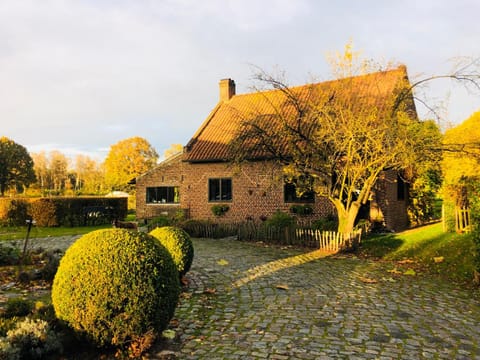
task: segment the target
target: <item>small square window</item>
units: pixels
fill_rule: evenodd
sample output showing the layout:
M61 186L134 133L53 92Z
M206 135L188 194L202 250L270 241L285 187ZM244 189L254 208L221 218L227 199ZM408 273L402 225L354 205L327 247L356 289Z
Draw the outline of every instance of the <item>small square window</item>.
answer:
M232 201L232 182L231 178L217 178L213 179L208 179L208 201L213 202Z

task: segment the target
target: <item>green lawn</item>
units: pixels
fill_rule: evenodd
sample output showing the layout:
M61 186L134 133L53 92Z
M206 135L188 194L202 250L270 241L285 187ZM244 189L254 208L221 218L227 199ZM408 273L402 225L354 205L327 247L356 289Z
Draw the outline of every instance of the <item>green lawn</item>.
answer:
M384 260L391 261L412 260L418 266L420 270L429 273L437 274L457 282L471 282L473 274L473 263L474 245L471 236L467 234L443 233L441 224L434 224L396 234L376 235L372 235L366 238L361 245L360 254L364 256L378 258ZM433 258L437 258L437 263Z
M109 224L104 225L95 226L75 227L39 227L33 226L30 233L30 238L56 237L60 236L75 235L81 235L98 229L109 228L113 226ZM8 240L12 240L25 239L27 231L27 227L25 226L17 227L0 227L0 241Z

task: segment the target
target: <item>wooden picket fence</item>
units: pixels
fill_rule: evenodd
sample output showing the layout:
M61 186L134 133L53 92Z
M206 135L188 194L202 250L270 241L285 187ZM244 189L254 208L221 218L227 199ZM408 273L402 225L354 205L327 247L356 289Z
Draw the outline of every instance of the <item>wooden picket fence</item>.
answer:
M335 253L340 251L357 249L361 241L362 230L360 229L350 233L341 233L333 231L322 231L311 229L297 229L297 236L301 238L306 236L314 239L314 241L318 244L318 248L325 251Z
M331 231L321 231L306 227L300 227L296 226L284 227L266 226L265 224L250 222L217 224L219 223L203 223L199 222L190 225L186 230L191 236L196 237L221 238L233 236L243 241L261 241L272 244L281 245L289 245L321 249L333 253L345 250L356 249L360 243L362 232L361 228L351 233L344 234Z

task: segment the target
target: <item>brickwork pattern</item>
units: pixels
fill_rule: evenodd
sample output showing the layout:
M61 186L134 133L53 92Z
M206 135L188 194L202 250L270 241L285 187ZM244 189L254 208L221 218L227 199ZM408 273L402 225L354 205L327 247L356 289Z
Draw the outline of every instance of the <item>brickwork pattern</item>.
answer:
M240 167L225 162L207 163L192 163L181 161L183 157L179 156L171 161L167 161L151 171L137 179L137 218L142 219L148 219L164 214L171 214L182 209L190 218L223 222L240 222L248 219L258 221L262 218L271 216L275 211L289 212L293 203L285 203L284 198L283 181L281 168L273 162L264 162L258 161L244 164ZM397 200L397 193L396 172L388 171L383 174L376 189L374 209L379 209L387 227L398 231L407 228L406 202ZM146 204L146 188L158 186L178 186L180 191L180 204ZM208 198L208 182L209 178L232 178L232 201L216 202L210 202ZM315 219L335 213L335 209L326 198L317 197L310 218ZM214 204L225 204L229 206L229 210L221 216L216 216L211 212Z

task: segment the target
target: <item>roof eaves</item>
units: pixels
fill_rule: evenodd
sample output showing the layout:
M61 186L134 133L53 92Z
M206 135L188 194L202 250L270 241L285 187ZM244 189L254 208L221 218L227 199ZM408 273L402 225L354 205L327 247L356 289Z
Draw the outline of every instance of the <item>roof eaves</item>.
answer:
M187 153L194 144L198 138L203 132L220 108L224 102L220 101L210 113L200 127L194 134L185 147L187 150Z

